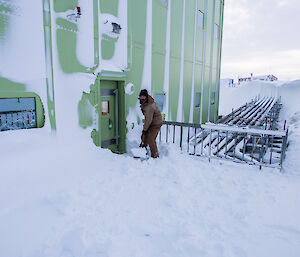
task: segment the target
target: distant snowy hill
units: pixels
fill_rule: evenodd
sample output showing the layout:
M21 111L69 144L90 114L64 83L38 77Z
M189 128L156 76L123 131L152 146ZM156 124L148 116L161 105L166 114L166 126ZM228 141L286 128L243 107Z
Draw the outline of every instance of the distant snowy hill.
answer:
M245 103L250 101L256 97L270 96L277 97L281 97L284 104L288 104L290 110L295 108L291 106L299 107L298 95L300 91L300 80L293 81L289 82L281 81L271 82L259 81L243 82L240 84L234 84L234 86L230 86L225 82L228 80L222 80L220 91L220 99L219 114L223 115L227 114L231 112L232 108L237 108Z
M284 173L263 167L262 171L255 167L214 160L210 164L206 159L192 157L171 146L161 145L162 158L142 162L123 155L115 155L108 150L96 148L92 143L84 139L81 144L74 144L72 140L53 135L41 129L0 132L1 149L0 192L0 242L1 256L10 257L135 257L158 257L162 256L185 257L214 256L296 257L300 255L300 159L300 81L274 83L256 82L241 85L236 88L221 87L221 113L227 113L257 95L270 94L281 97L284 105L281 116L281 124L286 119L290 129L290 144L284 166Z

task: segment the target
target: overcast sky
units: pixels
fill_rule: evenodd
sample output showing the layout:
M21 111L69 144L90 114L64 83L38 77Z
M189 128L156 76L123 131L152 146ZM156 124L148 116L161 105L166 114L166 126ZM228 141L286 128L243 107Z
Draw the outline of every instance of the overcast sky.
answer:
M222 78L235 78L248 75L252 72L256 75L273 74L283 80L289 80L300 79L300 0L225 0L224 26L222 56Z

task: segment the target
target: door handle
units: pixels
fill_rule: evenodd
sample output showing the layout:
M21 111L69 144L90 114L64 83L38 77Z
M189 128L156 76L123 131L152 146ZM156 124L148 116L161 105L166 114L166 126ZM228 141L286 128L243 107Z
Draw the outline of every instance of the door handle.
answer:
M111 129L112 129L113 125L112 121L113 120L109 119L109 123L108 128Z

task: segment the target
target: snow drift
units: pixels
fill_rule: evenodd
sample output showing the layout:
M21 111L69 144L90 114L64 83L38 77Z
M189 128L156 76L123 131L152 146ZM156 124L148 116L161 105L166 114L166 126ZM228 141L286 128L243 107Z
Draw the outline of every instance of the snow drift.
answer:
M284 174L268 168L261 171L256 167L219 161L208 163L206 159L191 157L170 146L160 145L161 159L142 162L123 155L116 155L107 150L98 148L84 140L77 145L67 138L53 137L43 130L31 130L9 131L0 133L1 148L0 195L0 247L2 256L11 257L19 256L30 257L71 256L82 257L185 256L239 256L279 256L300 256L300 222L298 215L300 208L299 190L300 186L300 163L299 159L300 127L300 108L297 97L300 92L300 81L280 84L246 84L234 89L222 88L227 92L221 100L221 106L232 108L230 104L241 99L246 100L267 89L281 96L284 105L281 120L287 119L290 130L290 145L284 165Z

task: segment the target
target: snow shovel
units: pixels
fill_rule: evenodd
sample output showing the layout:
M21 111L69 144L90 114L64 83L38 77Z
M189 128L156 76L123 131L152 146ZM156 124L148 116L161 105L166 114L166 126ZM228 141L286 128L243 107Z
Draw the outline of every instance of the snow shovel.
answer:
M150 157L149 150L147 146L148 145L145 145L142 141L141 144L140 143L139 148L135 148L131 149L132 155L133 153L133 158L138 159L144 160L148 160ZM145 151L143 149L143 147L146 151L146 154Z

